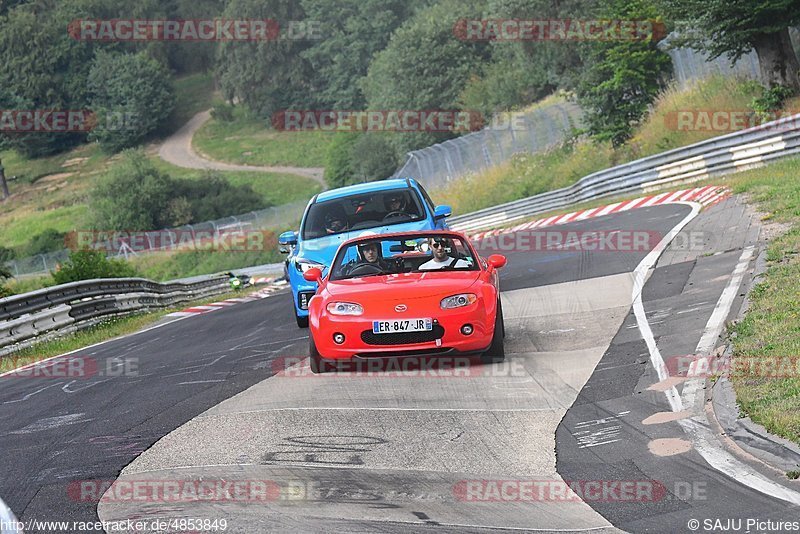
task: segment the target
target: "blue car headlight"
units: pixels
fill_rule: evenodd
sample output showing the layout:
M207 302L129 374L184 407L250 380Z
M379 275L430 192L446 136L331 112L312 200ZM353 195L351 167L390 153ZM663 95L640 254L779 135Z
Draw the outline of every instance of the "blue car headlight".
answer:
M295 260L295 267L299 272L304 273L310 269L315 267L321 270L325 269L325 266L323 264L313 261L299 258Z

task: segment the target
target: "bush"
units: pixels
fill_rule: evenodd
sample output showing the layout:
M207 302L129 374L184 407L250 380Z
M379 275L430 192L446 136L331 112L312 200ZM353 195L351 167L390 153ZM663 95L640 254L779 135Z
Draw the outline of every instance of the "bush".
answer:
M122 163L113 167L109 174L99 180L93 193L90 205L93 215L95 229L139 231L167 228L170 224L168 206L174 196L172 190L175 182L166 174L158 170L142 151L128 151L124 153Z
M251 185L233 185L218 173L214 171L207 171L201 180L174 180L172 187L174 199L170 204L173 215L190 210L192 223L198 223L244 213L269 207L270 203L254 191ZM173 219L171 225L176 226L187 222Z
M202 180L174 179L160 170L140 151L127 151L121 164L115 166L109 174L98 182L91 201L95 228L106 230L133 231L147 231L207 221L269 207L269 203L256 193L250 185L232 185L215 171L208 171Z
M65 248L65 233L52 229L48 229L33 237L24 248L23 256L32 256L62 250Z
M0 246L0 270L2 270L2 264L12 260L17 256L14 250L6 247Z
M83 280L87 280L103 278L122 278L139 276L136 269L124 260L108 259L102 251L84 249L71 252L68 260L59 269L51 274L57 284L61 284Z
M758 113L763 120L772 120L771 116L782 108L784 103L789 97L793 96L794 92L791 88L781 85L777 85L769 89L764 88L761 96L753 98L751 105L754 111Z
M385 135L374 133L337 133L327 148L324 179L329 186L333 188L387 178L393 174L398 165L397 153L393 145Z
M325 159L325 165L324 178L329 187L334 188L341 187L355 182L355 171L353 165L353 148L363 133L335 133L332 141L328 147Z
M8 279L12 277L11 273L0 263L0 282L4 282ZM3 285L0 285L0 299L14 294L10 289Z
M224 122L232 122L234 119L234 106L223 102L214 104L210 114L213 119Z
M392 175L396 169L398 164L396 153L393 147L383 135L369 133L359 137L351 147L351 162L359 181L363 182L383 179Z

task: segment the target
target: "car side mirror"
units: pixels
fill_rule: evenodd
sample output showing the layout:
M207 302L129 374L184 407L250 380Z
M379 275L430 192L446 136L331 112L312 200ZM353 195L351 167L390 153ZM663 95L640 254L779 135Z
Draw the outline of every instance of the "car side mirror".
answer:
M279 245L284 246L293 246L297 244L297 233L292 231L288 231L279 235L278 241Z
M435 207L434 214L434 219L441 219L446 218L452 215L452 210L451 206L447 205L441 205Z
M309 269L303 273L303 277L306 281L319 283L323 277L322 272L319 268L314 267Z
M499 269L505 266L507 262L507 260L505 256L497 254L489 256L487 260L490 265L496 269Z

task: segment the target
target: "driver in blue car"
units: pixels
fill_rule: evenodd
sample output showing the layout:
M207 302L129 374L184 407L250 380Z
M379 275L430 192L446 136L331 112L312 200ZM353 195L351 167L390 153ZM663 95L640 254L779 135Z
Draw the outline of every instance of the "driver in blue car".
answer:
M406 204L404 194L396 192L387 194L384 198L384 205L386 209L388 214L399 212L400 213L405 213Z

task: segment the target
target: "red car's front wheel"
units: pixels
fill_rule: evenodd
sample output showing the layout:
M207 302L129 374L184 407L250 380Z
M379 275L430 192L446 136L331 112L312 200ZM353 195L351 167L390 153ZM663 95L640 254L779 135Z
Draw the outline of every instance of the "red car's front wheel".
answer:
M505 358L503 337L505 337L505 333L502 309L500 302L498 302L493 335L491 344L488 350L481 356L481 360L485 363L491 363L502 362Z
M328 371L328 368L317 349L314 340L313 335L309 335L309 341L310 339L309 347L310 367L312 372L316 374L324 373Z

